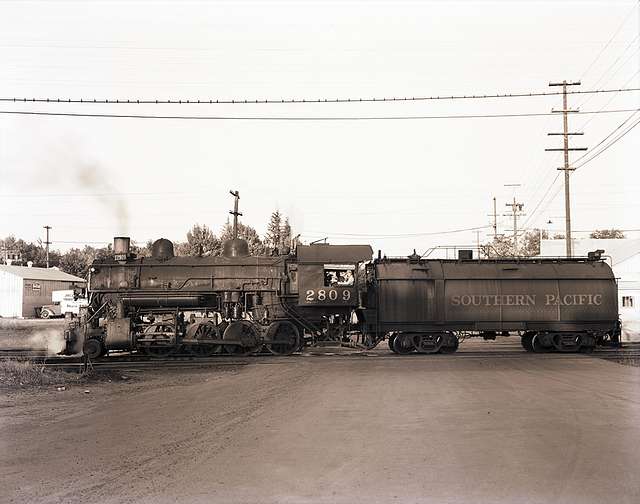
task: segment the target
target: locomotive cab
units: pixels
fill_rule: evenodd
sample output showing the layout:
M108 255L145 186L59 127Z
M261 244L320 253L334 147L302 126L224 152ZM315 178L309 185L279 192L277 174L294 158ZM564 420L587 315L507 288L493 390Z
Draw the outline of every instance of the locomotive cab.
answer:
M357 306L357 279L359 263L371 259L373 249L368 245L339 245L316 244L298 246L297 255L299 286L298 284L298 306L331 306L348 307Z

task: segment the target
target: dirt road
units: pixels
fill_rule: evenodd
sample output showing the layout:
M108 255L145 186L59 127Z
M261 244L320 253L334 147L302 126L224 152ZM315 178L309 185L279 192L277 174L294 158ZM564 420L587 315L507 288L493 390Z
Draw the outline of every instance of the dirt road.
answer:
M262 359L246 366L213 368L205 371L173 371L166 377L153 376L140 383L109 384L85 394L81 388L62 393L4 394L0 414L0 500L7 502L92 502L351 503L356 502L513 503L640 502L640 369L582 356L571 359L529 355L497 359L461 358L454 356L391 358L294 357L285 363Z

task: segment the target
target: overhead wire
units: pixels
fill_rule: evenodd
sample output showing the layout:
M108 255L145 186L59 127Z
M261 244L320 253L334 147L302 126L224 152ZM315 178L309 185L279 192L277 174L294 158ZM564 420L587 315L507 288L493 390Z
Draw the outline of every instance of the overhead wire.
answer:
M636 10L635 4L627 13L624 19L604 46L581 75L580 80L584 78L621 31L622 29L631 18L631 14ZM536 205L534 209L525 220L525 224L532 220L535 214L559 178L559 172L558 172ZM640 35L636 35L623 51L605 71L598 78L594 87L598 86L602 80L616 65ZM635 110L625 121L606 137L591 149L595 149L605 141L636 114ZM638 47L624 61L622 65L610 76L608 82L626 63L637 51ZM545 211L558 194L561 188L557 188L553 195L548 201L544 208ZM638 73L640 68L623 84L622 88L626 88ZM582 124L581 129L584 129L596 116L592 115ZM617 93L613 93L613 96L599 109L602 110L607 107L614 99ZM579 104L578 108L582 107L592 99L594 95L592 94L585 100ZM591 152L584 154L577 159L584 159ZM638 4L638 12L640 16L640 1ZM534 190L533 195L535 196L537 190ZM571 95L571 90L566 92Z
M431 115L357 116L232 116L166 115L127 114L54 112L32 111L0 110L0 114L13 115L40 116L67 117L110 118L139 119L188 120L250 121L369 121L392 120L419 120L442 119L467 119L490 118L539 117L557 115L552 112L528 113L474 114ZM580 111L580 115L634 112L640 109L620 109L589 111Z
M599 156L620 140L636 127L640 123L640 119L638 119L625 130L599 150L598 152L594 153L588 158L572 168L579 169Z
M337 98L267 99L154 99L137 98L115 99L77 98L58 98L46 97L42 98L12 97L0 97L0 102L23 103L74 104L149 105L216 105L301 104L348 103L439 101L458 100L535 97L562 95L562 91L532 91L526 92L460 95L445 95L398 97L359 97ZM567 94L591 95L595 94L629 92L640 91L638 87L631 88L576 90L568 91Z
M473 227L434 232L414 233L392 234L377 234L355 233L340 233L320 231L308 231L302 234L307 235L319 235L333 237L355 237L378 238L399 238L414 237L438 235L451 234L479 230L494 227L491 225L485 225Z
M622 23L619 25L617 29L604 46L588 66L586 70L581 74L580 80L582 80L585 76L604 53L629 20L632 19L631 14L635 11L637 6L633 5L626 15Z
M588 156L596 149L606 141L613 135L629 121L634 116L639 112L635 111L630 115L612 131L595 145L586 153L582 155L573 161L572 165L574 165L583 159Z
M640 34L634 37L625 48L623 51L605 71L601 75L596 82L594 86L598 86L605 76L613 69L626 53L633 44L637 41L640 36ZM609 79L619 71L626 63L638 50L637 47L624 61L622 65L614 72L609 77ZM588 97L579 105L581 106L585 105L594 96L592 95ZM569 94L569 92L566 93Z

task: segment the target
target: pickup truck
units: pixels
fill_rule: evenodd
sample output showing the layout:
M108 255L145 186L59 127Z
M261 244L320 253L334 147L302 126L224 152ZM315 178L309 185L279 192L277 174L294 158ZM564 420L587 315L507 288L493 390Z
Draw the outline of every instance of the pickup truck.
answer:
M64 316L65 317L72 317L78 315L81 307L87 306L88 302L86 298L78 295L78 291L70 290L59 290L55 291L52 291L52 304L42 306L36 309L39 317L45 319Z

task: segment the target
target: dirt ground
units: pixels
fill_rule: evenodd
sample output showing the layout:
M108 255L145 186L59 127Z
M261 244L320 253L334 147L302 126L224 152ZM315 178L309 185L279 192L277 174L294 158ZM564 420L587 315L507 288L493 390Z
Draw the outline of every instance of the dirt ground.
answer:
M217 365L207 369L128 372L132 379L87 387L0 394L0 502L105 503L191 503L351 503L355 502L514 503L640 503L640 450L640 369L585 356L567 357L523 355L510 357L432 356L392 357L383 351L380 357L294 356L287 360L258 359L244 366Z

